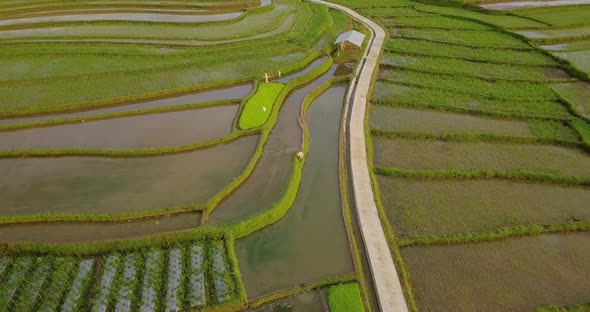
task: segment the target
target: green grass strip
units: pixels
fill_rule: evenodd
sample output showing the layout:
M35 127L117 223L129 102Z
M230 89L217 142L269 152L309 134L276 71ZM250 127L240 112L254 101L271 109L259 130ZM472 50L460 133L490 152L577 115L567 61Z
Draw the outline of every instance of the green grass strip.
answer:
M249 129L262 126L268 118L276 101L279 94L284 87L284 85L280 83L267 83L263 84L259 84L255 94L247 100L245 104L239 120L239 127L242 129Z
M474 243L506 239L521 236L532 236L536 235L560 232L575 232L590 231L590 221L575 222L547 225L540 225L534 224L505 227L490 231L476 232L461 233L438 236L420 236L398 240L398 245L402 247L424 245L442 245L459 244Z
M532 172L524 170L505 171L473 169L465 170L450 169L422 170L411 170L392 168L375 168L375 173L385 175L396 177L424 180L436 180L440 179L445 180L471 180L498 179L517 180L531 182L565 185L584 186L590 186L590 179L562 176Z
M66 124L70 124L91 121L108 119L132 116L165 112L178 111L216 106L238 104L241 99L229 99L216 101L174 105L161 107L141 109L118 112L99 114L87 116L79 116L51 119L53 120L42 120L33 122L12 124L0 125L0 131L23 129L37 127L43 127Z
M573 129L577 132L580 137L582 141L586 146L590 147L590 124L588 121L581 119L575 119L570 122Z
M444 134L440 135L415 132L400 132L371 129L371 135L392 138L402 138L420 140L445 141L450 142L475 142L498 143L513 143L536 144L546 144L577 148L586 149L585 145L581 144L582 143L546 137L520 137L492 134L467 133L461 134Z
M49 149L15 150L8 150L0 151L0 158L17 157L27 156L30 157L81 156L92 157L127 157L150 156L178 153L192 151L198 149L210 147L215 145L227 143L247 135L253 135L260 132L260 128L250 130L236 131L226 136L219 138L210 140L175 146L135 149L115 149L71 148Z
M586 312L590 311L590 302L586 303L584 303L572 305L562 306L551 305L540 307L536 309L535 308L535 312Z
M355 283L351 283L349 284L345 284L333 286L328 289L328 301L329 307L331 312L363 312L364 310L363 304L362 302L358 285Z

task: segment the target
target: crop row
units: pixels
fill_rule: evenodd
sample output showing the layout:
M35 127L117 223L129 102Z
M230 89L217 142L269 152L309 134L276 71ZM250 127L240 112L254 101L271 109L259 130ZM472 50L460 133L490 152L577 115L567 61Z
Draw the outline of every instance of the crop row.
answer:
M383 20L383 23L387 26L392 25L396 27L404 27L423 28L438 29L461 30L490 30L491 28L482 24L466 20L462 20L443 16L426 16L424 17L399 17Z
M452 58L425 56L410 56L398 53L385 53L380 63L398 68L446 74L457 74L486 79L497 79L527 81L546 81L570 79L565 71L557 67L518 66L506 64L499 64L476 62Z
M537 118L569 119L571 116L565 107L560 103L556 101L545 100L531 101L510 100L490 99L469 93L462 93L441 89L418 87L405 87L385 82L377 83L376 93L373 98L373 102L380 104L390 104L409 107L417 107L439 109L464 113L467 112L485 115L504 117ZM391 88L401 89L393 93L387 94L386 90L391 90Z
M358 10L359 13L363 15L368 16L375 18L381 17L385 18L392 17L414 17L431 16L434 14L428 13L420 12L411 7L389 7L385 8L366 8Z
M506 34L491 30L474 31L468 30L446 29L416 28L398 28L391 33L395 37L399 36L403 37L430 40L436 42L449 43L473 47L493 47L500 48L523 49L523 50L532 49L529 44L515 37Z
M73 258L57 258L49 256L35 258L31 257L1 258L0 263L6 271L0 275L0 311L67 311L72 312L90 310L94 312L113 311L117 312L140 311L144 312L165 311L179 311L185 308L195 308L226 303L237 295L233 270L223 241L201 242L193 242L189 245L179 245L167 251L158 249L131 252L124 255L117 253L106 255L106 259L101 269L95 266L100 257L77 260Z
M483 79L474 79L469 77L454 75L446 75L425 73L412 70L397 70L387 72L380 78L398 83L422 86L433 88L443 89L449 91L456 91L464 93L471 94L484 98L503 99L538 100L555 100L557 96L554 91L544 84L527 82L511 81L500 80L493 82Z
M554 66L558 64L555 61L539 52L535 51L523 51L485 47L470 47L462 46L446 43L439 43L426 40L421 40L400 38L396 38L387 42L385 49L387 50L411 54L444 57L462 59L476 62L480 62L521 65L535 65L544 66L549 65Z

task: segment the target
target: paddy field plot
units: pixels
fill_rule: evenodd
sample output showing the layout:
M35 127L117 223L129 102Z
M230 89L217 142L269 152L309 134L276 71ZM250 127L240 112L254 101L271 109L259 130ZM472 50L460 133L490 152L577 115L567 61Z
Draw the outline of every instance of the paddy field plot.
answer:
M574 233L572 234L555 234L516 238L495 242L450 246L410 247L401 250L415 289L415 296L421 311L436 311L440 309L481 310L489 311L506 310L529 311L544 305L565 305L586 302L590 286L585 278L590 272L588 251L590 238L588 233ZM455 288L446 287L451 280Z
M530 224L556 224L570 222L577 220L587 221L590 217L587 204L590 199L590 191L585 187L552 185L517 181L485 180L428 180L400 178L378 175L377 177L384 207L384 211L395 232L402 237L408 237L428 235L438 235L489 231L505 227Z

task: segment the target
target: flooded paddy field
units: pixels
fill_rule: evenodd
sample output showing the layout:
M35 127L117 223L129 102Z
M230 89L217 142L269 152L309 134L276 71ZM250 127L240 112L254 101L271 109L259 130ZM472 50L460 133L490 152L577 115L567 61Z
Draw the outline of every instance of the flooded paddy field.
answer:
M104 114L110 114L128 112L140 110L160 108L178 105L224 100L244 98L252 92L253 86L249 84L225 88L206 90L188 94L175 95L120 103L121 104L115 106L91 108L87 110L79 110L68 112L40 115L27 116L14 118L8 118L0 119L0 125L16 124L21 123L29 123L48 120Z
M576 110L585 116L590 117L590 97L587 96L590 94L590 83L580 81L578 82L559 84L552 84L551 88L571 103L572 103Z
M506 172L518 170L563 176L572 176L580 178L590 178L590 158L585 150L548 145L505 143L461 142L451 142L431 140L393 139L378 137L373 137L374 147L374 162L376 166L416 170L441 169L459 169L463 170L472 169L495 170Z
M205 202L242 172L252 156L258 141L258 136L253 135L237 139L228 143L184 153L140 158L61 157L57 158L9 158L0 160L0 170L3 174L0 179L1 214L9 216L35 214L70 213L82 214L93 213L113 213L168 208Z
M267 141L262 155L258 162L256 167L245 183L221 202L210 216L209 221L213 224L218 224L235 222L270 208L282 195L289 175L291 171L293 155L301 148L301 130L298 121L303 100L309 93L327 80L333 77L336 66L333 66L328 72L308 85L294 91L287 97L281 107L277 121ZM319 66L316 61L309 66Z
M145 219L111 222L71 222L29 223L0 225L0 237L3 242L15 242L22 241L56 243L68 243L130 238L145 236L153 234L185 230L194 229L200 226L201 213L196 213L185 213Z
M437 135L452 134L480 133L529 137L535 136L527 122L512 120L501 120L482 117L429 110L417 110L381 105L373 105L370 110L369 125L372 129L376 129L385 131L406 132L417 132Z
M342 213L339 184L338 163L338 142L340 119L346 87L338 86L329 89L312 103L307 114L310 139L310 151L306 158L301 184L294 203L286 215L279 221L236 242L236 252L240 265L240 269L247 293L249 298L256 298L273 291L292 288L303 283L324 279L331 276L344 274L354 271Z
M187 144L215 139L228 135L232 132L232 122L238 110L238 104L218 106L191 110L178 111L92 121L57 126L0 132L0 149L6 150L11 149L20 150L24 149L77 148L143 148L166 147Z
M550 234L533 237L520 237L499 241L449 246L409 247L400 250L410 275L417 303L421 311L532 311L536 308L546 305L566 305L587 302L590 288L587 278L590 274L590 233L574 233L570 234Z
M523 224L556 224L569 222L590 220L590 211L587 206L590 201L590 192L589 188L496 180L419 180L396 178L380 175L376 175L385 212L389 221L398 235L405 237L424 235L439 235L456 233L486 231Z

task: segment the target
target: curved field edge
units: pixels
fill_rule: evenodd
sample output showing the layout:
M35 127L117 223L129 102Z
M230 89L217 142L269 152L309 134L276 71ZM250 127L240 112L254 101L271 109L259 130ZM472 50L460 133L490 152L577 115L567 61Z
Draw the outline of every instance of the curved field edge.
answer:
M42 222L105 222L129 220L150 217L154 217L174 213L197 211L203 211L202 223L205 223L209 215L215 208L221 200L227 196L240 186L249 176L253 171L261 156L267 139L276 122L281 105L280 105L291 91L298 87L311 81L328 70L334 62L331 58L321 65L308 73L291 81L282 89L273 106L270 116L263 127L247 131L236 131L226 138L235 139L240 136L247 134L251 135L257 133L261 132L259 142L255 151L248 164L241 174L234 180L217 193L205 203L197 203L192 205L160 209L130 213L110 214L43 214L12 216L0 216L0 224Z

